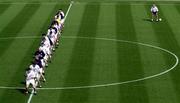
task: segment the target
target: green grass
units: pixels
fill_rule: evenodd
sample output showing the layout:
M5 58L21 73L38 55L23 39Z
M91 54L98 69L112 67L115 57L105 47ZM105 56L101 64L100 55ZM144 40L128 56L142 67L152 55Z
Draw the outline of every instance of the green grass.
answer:
M116 83L133 80L146 77L160 73L171 68L176 61L173 56L161 50L141 45L118 41L112 41L107 39L124 40L149 44L166 49L174 53L180 58L180 32L179 25L180 11L179 2L158 2L158 6L160 10L160 17L162 18L162 22L150 22L149 19L151 15L149 11L152 1L148 2L144 1L138 2L132 1L112 0L105 0L101 1L97 0L76 0L71 9L65 23L65 27L60 41L60 45L53 55L52 62L46 70L47 83L43 83L43 88L87 86L98 85L112 83ZM42 33L46 33L47 30L56 11L61 8L65 11L67 11L69 5L69 1L61 0L31 0L27 1L23 0L17 0L13 2L12 0L0 0L0 27L0 86L23 87L24 77L25 70L26 70L32 60L32 56L34 52L38 47L41 38L19 38L2 39L8 37L20 37L35 36L40 37ZM180 94L179 63L173 70L163 75L146 80L137 82L118 85L95 88L74 89L62 90L38 90L38 94L32 97L31 103L180 103ZM23 90L15 89L0 89L0 103L26 103L29 98L29 95L24 95ZM107 38L105 39L94 39L92 38ZM65 38L73 36L77 38ZM88 37L86 38L78 38L79 37ZM18 3L21 1L25 3Z
M144 71L141 64L142 63L141 58L140 52L138 49L138 45L133 45L121 44L117 43L118 61L118 65L119 79L120 81L131 80L135 78L140 78L144 77ZM117 4L116 9L116 14L124 14L122 15L117 15L116 18L117 24L116 29L117 31L116 36L117 34L117 39L120 39L133 41L137 41L136 34L134 27L132 15L130 4L124 5ZM119 91L120 93L120 100L118 101L125 103L133 102L134 100L143 101L149 101L148 99L148 95L146 87L141 87L141 89L132 89L131 93L132 92L135 92L136 94L137 95L131 94L129 94L129 87L120 87ZM142 85L146 84L142 82ZM142 96L138 96L142 94L144 95ZM126 11L128 12L123 12ZM121 45L123 46L118 46ZM136 74L137 72L137 76ZM127 76L128 75L130 76ZM130 99L127 99L128 98Z

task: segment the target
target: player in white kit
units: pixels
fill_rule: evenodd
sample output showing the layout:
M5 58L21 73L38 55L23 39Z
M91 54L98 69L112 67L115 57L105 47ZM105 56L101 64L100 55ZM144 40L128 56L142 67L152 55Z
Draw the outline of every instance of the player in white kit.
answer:
M32 91L35 95L37 91L37 87L41 87L41 85L40 81L43 80L45 82L46 80L44 75L45 71L45 66L47 66L51 59L53 52L58 45L59 39L61 35L62 30L64 26L64 22L65 16L64 12L60 9L59 9L49 29L48 30L47 34L43 34L43 38L38 49L35 53L34 59L32 64L30 65L28 70L26 72L26 76L25 91L26 93L30 92L27 90L31 89L34 91Z
M26 73L26 81L25 92L28 93L28 89L30 86L31 85L33 89L35 94L36 94L36 74L34 70L28 70Z
M154 17L157 22L159 20L158 15L158 11L159 11L157 6L154 4L153 4L151 8L152 17L151 20L154 21Z
M36 86L42 87L41 84L40 79L43 79L44 83L46 81L44 75L43 76L44 71L43 68L41 68L38 64L34 63L31 65L30 65L29 69L34 71L35 73L36 78L37 78L35 82L36 82Z

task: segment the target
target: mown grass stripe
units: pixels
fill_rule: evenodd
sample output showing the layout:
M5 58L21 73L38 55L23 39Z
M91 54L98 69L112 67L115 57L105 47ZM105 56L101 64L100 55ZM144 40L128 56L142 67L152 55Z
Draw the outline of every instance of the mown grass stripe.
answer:
M62 83L61 77L64 77L64 73L63 71L67 69L63 66L67 64L60 63L65 61L66 63L67 56L71 56L70 55L66 55L67 52L69 52L69 47L68 43L72 43L72 40L66 42L69 42L67 43L62 40L60 42L60 46L57 48L52 57L52 62L51 62L46 70L46 77L47 83L44 83L46 84L42 86L45 87L58 87L60 83ZM42 102L50 103L48 102L56 103L60 103L58 102L60 91L54 92L51 95L51 92L45 92L45 93L42 91L38 91L38 96L42 97L40 98L35 97L37 96L33 96L32 101L32 102L36 102L38 103L43 101L41 100L47 100ZM53 13L52 11L51 16L48 21L51 21L53 18L58 9L63 9L64 13L66 13L69 6L69 3L65 4L59 3L54 7ZM48 26L47 25L44 29L46 30L45 31L48 29L45 29L46 28L49 26L50 23L48 23ZM66 18L65 27L66 28L67 28L66 23L67 25L67 20ZM65 31L61 34L64 35L66 31L67 30L63 30ZM67 18L71 17L68 14ZM70 9L70 13L71 15L71 11ZM48 100L46 99L49 98ZM63 47L64 46L66 47ZM63 54L64 53L66 54ZM63 58L65 59L62 59Z
M59 82L64 80L66 76L66 72L68 71L68 64L70 64L71 54L72 56L72 51L75 41L75 39L71 39L61 38L60 41L60 45L57 50L53 56L53 60L51 64L49 66L50 69L47 69L48 87L61 87L63 86L63 82ZM62 34L63 36L72 35L76 35L78 32L79 31L75 29L79 29L79 27L74 25L74 24L79 23L80 19L81 21L83 10L84 12L84 6L80 7L79 5L77 6L73 4L72 9L71 9L69 14L67 18L65 23L65 27L63 32ZM57 64L59 64L61 69L56 70L58 69ZM69 6L66 6L65 10L67 10L66 8ZM66 58L64 59L62 61L62 58ZM73 15L77 14L76 15L76 16ZM61 7L60 5L59 7ZM78 15L77 13L78 11ZM57 72L54 72L55 71ZM52 76L53 75L55 76ZM59 79L56 79L57 78Z
M67 10L68 4L65 4L63 3L62 5L61 3L57 3L54 7L51 13L50 13L50 15L48 15L47 20L45 20L44 24L40 30L39 32L39 35L40 33L43 33L43 32L46 33L47 32L47 30L51 23L54 17L54 15L56 14L59 9L62 9L66 13ZM56 73L59 71L57 69L59 67L59 65L56 65L59 64L58 62L57 64L54 63L54 59L59 58L57 56L58 55L59 52L57 52L57 51L53 54L52 63L49 64L48 69L46 69L46 75L45 75L47 80L47 83L49 85L49 84L51 85L50 83L51 82L49 78L52 78L48 76L55 76L57 78L57 77L59 74L58 75L55 75L54 71L56 71ZM57 101L58 98L58 94L59 92L57 92L57 94L54 93L53 95L56 95L56 98L53 98L53 100L52 99L50 99L51 102L55 103L55 102L53 102L54 100ZM34 96L33 99L31 99L32 102L38 102L39 101L39 98L35 98ZM42 95L41 95L41 98L45 97L44 99L49 98L49 95L46 95L46 93ZM40 46L38 45L40 43L34 42L34 46ZM38 94L43 94L41 93L42 91L38 91ZM49 72L53 72L53 74L52 75L49 74ZM52 65L55 64L55 67L53 68ZM53 71L53 69L56 69ZM40 101L42 102L40 98ZM47 96L46 98L45 96ZM54 81L54 80L51 80ZM34 49L34 50L36 50ZM56 55L56 54L58 54ZM39 40L40 41L40 40ZM60 45L61 45L61 44ZM33 45L32 46L33 46ZM49 71L48 70L49 70ZM57 83L57 82L56 82ZM44 86L44 85L43 86ZM46 102L47 102L47 101Z
M73 47L76 39L71 39L61 38L60 41L60 46L56 50L51 63L49 65L47 70L46 68L46 74L47 82L45 86L48 87L63 87L64 82L66 77L66 73L67 73L71 58L72 52ZM67 17L65 22L65 26L64 30L62 34L63 36L72 35L70 36L78 34L79 26L81 24L80 20L81 20L83 16L82 16L84 9L85 5L74 5L74 3ZM42 99L46 100L46 103L51 103L49 102L55 103L59 103L59 102L61 98L61 89L59 92L59 90L56 92L46 92L42 91L38 92L38 95L42 98L36 98L36 96L33 97L33 102L43 102L41 101ZM60 4L58 8L61 8L66 11L63 12L67 13L67 7L69 7L69 3L67 3L67 5L64 9L64 6ZM48 99L47 101L47 98L54 98L52 99ZM54 72L55 71L57 72Z
M27 28L27 29L32 29L30 27L34 25L33 21L34 22L39 19L38 17L40 16L42 16L41 19L43 21L39 22L39 24L41 29L38 29L36 32L34 32L36 35L41 35L42 34L42 30L45 30L43 31L44 32L46 33L47 32L47 29L50 23L48 21L52 20L51 18L52 18L52 14L54 14L54 12L56 12L57 11L57 7L58 5L55 5L47 8L47 6L43 6L43 4L41 5L41 7L39 8L39 11L36 12L36 14L33 16L31 21L32 23L29 24L26 28L22 29L25 30ZM17 70L17 73L16 74L18 74L19 71L23 71L23 72L22 72L23 74L19 74L19 75L23 75L25 71L23 71L23 69L26 70L26 67L31 63L31 61L34 59L32 57L34 53L37 49L39 47L39 44L41 41L40 37L39 39L32 39L32 40L30 40L32 42L30 43L31 45L27 46L28 49L27 52L25 53L26 54L23 59L21 60L21 62L18 68L21 68L21 69ZM22 76L21 76L18 78L17 75L14 75L14 77L16 77L16 80L17 80L16 83L18 80L21 80L24 81L22 80ZM43 12L43 11L46 11L46 13ZM23 51L23 52L25 52ZM29 47L29 48L28 47ZM23 79L24 79L24 78ZM15 82L15 81L14 82Z
M93 64L94 54L95 44L95 40L89 40L77 39L76 41L72 52L71 61L69 65L69 68L68 73L66 77L65 84L65 86L73 86L90 85L91 77L91 73ZM98 2L97 5L91 5L90 3L86 5L85 10L83 14L83 16L78 34L76 35L79 36L88 36L94 37L96 36L96 32L99 14L99 6ZM89 94L89 89L80 89L76 90L63 90L62 92L62 96L61 96L59 101L62 102L82 102L80 103L88 102Z
M141 57L139 49L137 45L133 45L122 43L117 43L118 62L119 81L123 81L130 80L143 77L144 75L144 70L143 72ZM123 5L116 4L116 21L117 39L120 39L133 41L137 41L136 33L134 27L133 20L132 18L133 12L131 12L131 9L129 4ZM119 101L125 103L131 103L129 102L137 103L141 102L144 103L148 103L149 101L147 90L146 90L147 88L143 86L138 87L130 86L120 86L119 94L120 93ZM144 81L139 84L144 85Z
M161 6L159 5L158 4L160 11L159 11L162 18L163 16L163 21L161 22L153 22L152 25L156 35L158 41L161 47L166 48L166 49L171 51L175 53L178 57L180 57L180 53L178 52L180 49L180 45L179 47L177 40L176 40L177 38L173 35L175 35L172 30L170 25L168 24L171 23L167 21L167 19L164 14L162 10L161 12ZM180 70L178 69L175 70L177 71L172 71L170 74L170 75L172 79L174 88L176 92L174 94L178 97L180 96L180 92L179 88L180 84L179 85L180 81L178 78L177 78L180 72ZM170 63L176 62L171 58L166 56L165 54L164 57L167 67L168 66L172 66L172 64L170 65ZM148 6L146 6L146 9L148 9ZM179 68L179 66L178 64L177 68ZM171 16L171 11L170 14ZM180 101L179 99L178 101Z
M57 4L50 10L52 11L48 12L49 10L48 11L45 7L43 11L46 10L47 13L42 14L41 16L45 17L43 25L41 25L41 29L39 29L39 32L38 30L37 35L41 35L43 31L45 34L47 31L48 26L49 26L51 21L53 17L57 11L59 6L61 5ZM27 61L27 56L25 56L22 60L20 66L19 64L19 68L24 68L25 70L25 66L26 67L30 64L30 60L31 62L33 58L32 59L31 53L32 55L39 46L40 39L34 39L31 44L27 52L25 53L28 54L29 60ZM19 77L19 80L23 78L21 77ZM23 75L23 73L22 73L18 75ZM39 16L35 17L38 18L38 17ZM24 62L25 60L26 62Z
M26 24L31 18L38 8L39 8L40 4L26 4L25 6L19 14L10 22L6 28L3 28L5 29L1 31L1 33L0 37L15 36L17 35L15 34L19 34L18 33Z
M176 5L173 5L174 8L175 6L174 10L175 8L177 9L172 11L176 11L172 14L173 16L173 18L170 14L169 16L171 16L171 19L169 19L170 24L173 25L173 30L174 28L173 32L176 32L175 35L176 38L180 38L179 32L180 33L179 25L180 19L179 21L180 13L180 6ZM180 39L177 39L178 45L180 45Z
M14 5L12 5L8 8L7 9L2 15L1 13L0 20L1 23L0 28L0 32L13 20L16 16L16 14L17 16L19 12L23 9L25 5L19 5L21 6Z
M26 24L19 32L17 35L20 36L24 36L26 35L22 33L25 31L32 31L34 32L28 35L41 35L41 33L37 33L41 30L42 26L46 20L43 20L48 17L42 15L49 14L48 12L52 9L52 6L47 8L47 6L46 5L42 5L38 10ZM12 44L13 45L10 45L6 51L1 57L1 59L0 64L2 63L3 64L8 64L6 63L14 60L14 63L11 63L15 66L12 68L16 68L16 67L19 63L21 57L23 55L20 55L22 51L22 54L23 54L26 47L22 47L25 46L26 46L26 42L27 44L27 48L29 43L27 43L27 42L22 39L23 40L19 40L14 38L14 40ZM0 65L0 66L3 67L7 68L6 69L1 71L1 72L6 73L10 68L7 66ZM16 56L18 57L19 55L20 58L17 58L17 61L16 59L11 57L11 56L15 57ZM8 40L2 40L0 41L6 42L10 41ZM10 75L8 76L7 77L7 78L11 78L12 76ZM18 84L16 80L16 82L14 81L16 86ZM33 38L27 41L29 41L29 42L34 39ZM34 28L34 25L36 25L36 28ZM13 58L9 60L7 58ZM41 16L42 16L41 18L37 18ZM37 40L38 40L38 38L34 38ZM30 55L34 54L32 53L30 54L28 55ZM24 43L19 43L19 42L23 42ZM15 51L14 48L17 48ZM30 51L33 52L33 51L34 50ZM15 71L15 69L12 70ZM8 81L8 79L5 80ZM6 85L6 84L7 83L3 84ZM39 45L38 43L37 46ZM21 79L16 79L19 80ZM19 76L21 76L20 74ZM42 20L39 20L40 19ZM22 49L24 50L21 50ZM1 78L1 75L0 77ZM1 82L1 79L0 80Z
M16 55L17 55L21 58L13 58L10 60L16 60L13 68L14 68L13 70L18 72L16 73L15 77L17 78L12 80L16 80L10 83L16 83L13 85L17 85L18 80L21 80L24 73L23 68L25 69L24 65L20 65L20 62L22 58L25 54L25 51L28 49L25 47L29 47L30 43L34 40L36 40L40 41L40 38L34 38L36 39L31 39L27 40L30 42L23 41L25 40L20 40L16 39L14 40L12 45L9 47L2 57L3 58L6 60L5 56L6 57L11 58L11 56ZM41 32L41 29L35 30L34 31L32 27L35 25L38 25L39 28L43 28L44 25L42 24L46 24L43 22L46 22L46 18L48 18L49 14L53 8L54 7L50 7L46 8L48 7L44 5L41 5L39 9L37 11L32 17L29 21L24 27L19 33L18 36L20 36L23 31L26 31L30 29L35 32L33 34L37 35L41 35L40 30ZM27 52L27 55L31 55L30 57L32 57L33 51L34 53L33 47L29 54ZM38 16L42 16L40 21L36 22L36 21L40 19L36 17L40 17ZM21 72L20 71L23 73L22 75L17 75L17 74ZM14 48L16 48L17 46L17 50L15 51L14 52ZM34 46L39 46L39 43L38 43ZM21 62L25 62L25 63L29 61L28 59L27 61L23 61ZM18 68L18 69L22 68L20 69L22 70L14 70ZM24 42L21 44L19 44L19 42ZM7 68L6 70L10 69L11 68ZM20 78L18 78L18 76L22 77ZM11 86L12 86L12 84L8 84ZM4 63L8 63L6 62L8 61L4 62ZM19 65L20 67L16 67ZM11 77L10 75L7 77ZM47 12L42 12L45 11ZM46 25L47 27L47 24Z
M87 4L79 4L73 3L73 6L71 10L73 12L70 12L68 18L67 17L66 22L65 26L66 26L64 29L64 34L62 35L76 36L76 35L78 31L80 26L78 25L81 25L81 22L80 22L82 18L82 15L84 11L84 9L86 5ZM70 28L72 29L69 29Z
M15 74L10 75L8 75L12 77L8 84L10 87L13 83L14 84L22 83L22 81L20 81L22 78L24 74L24 67L28 67L23 65L26 64L24 63L30 62L28 58L27 60L27 56L25 56L26 60L22 59L24 58L18 58L21 57L26 54L26 52L25 52L29 46L32 42L34 40L30 40L27 44L27 41L25 42L17 40L13 40L9 42L9 41L5 43L8 43L7 48L6 55L8 51L10 54L18 44L19 42L23 42L23 43L19 45L23 45L22 47L24 46L23 50L20 57L19 55L19 57L17 55L11 57L8 59L12 58L11 60L15 59L12 57L18 57L17 59L20 63L19 65L14 66L11 68L14 73ZM16 16L10 24L6 28L6 30L2 30L6 33L8 33L4 36L7 36L9 31L5 31L8 30L8 29L13 31L10 32L15 32L15 35L19 35L17 34L23 30L23 29L27 28L28 20L29 22L34 15L40 6L41 5L29 5L29 4L24 7L24 8L20 13L20 14ZM14 100L18 98L18 101L21 102L25 102L25 99L23 95L22 97L22 94L11 96L13 95L9 95L10 90L4 90L4 92L2 92L2 96L0 102L11 102L13 98L13 100ZM22 24L18 23L20 19L21 21L21 23L23 22L23 24ZM33 51L28 50L27 53L32 52ZM7 99L7 98L11 98L12 99ZM18 26L17 28L17 26L15 25L19 25ZM16 26L16 28L13 26ZM17 92L18 91L14 92L17 93ZM33 48L28 48L31 49ZM30 28L29 26L28 28ZM10 35L12 35L11 33ZM7 67L6 69L8 69ZM12 94L14 94L13 92ZM1 55L2 57L2 54Z
M67 5L67 3L61 4L62 3L57 3L54 7L54 8L47 20L45 24L47 25L43 25L45 26L41 29L41 33L44 33L42 32L46 33L46 32L49 27L51 23L53 18L54 18L54 16L59 9L62 9L65 13L67 10L68 3Z
M41 30L40 28L38 34L41 34L42 32L46 33L48 28L50 25L54 17L54 16L59 9L62 9L65 13L67 10L68 5L67 7L67 5L69 4L64 4L58 3L55 5L54 6L52 10L47 17L47 13L44 17L48 18L45 20L44 21L44 25L42 25ZM35 39L33 43L29 49L30 51L30 48L33 54L36 49L36 47L37 49L39 45L38 44L40 43L37 43L41 41L36 39ZM33 101L36 101L38 99L34 98L33 97ZM22 64L24 64L23 60L22 59ZM34 48L34 51L32 51L32 48ZM28 64L26 62L26 64L24 66ZM47 70L46 73L48 74ZM55 56L56 55L52 56L55 57ZM26 60L26 58L23 59ZM52 70L50 67L49 68ZM56 96L58 97L57 94ZM53 60L52 62L54 62ZM48 79L47 81L49 81ZM45 93L44 95L46 95ZM39 92L38 93L39 95ZM32 99L31 100L32 102Z
M30 29L33 30L35 35L41 35L42 29L46 31L42 31L46 33L47 32L47 28L51 24L46 22L50 22L59 8L62 7L62 9L66 11L67 8L64 8L68 6L64 4L57 4L55 7L49 6L42 4L38 10L33 16L32 18L20 32L19 36L23 32ZM19 85L23 86L25 85L20 83L24 80L23 76L25 72L24 70L26 69L31 62L32 58L32 55L39 45L40 39L31 39L23 43L25 44L21 44L23 50L22 51L21 58L18 58L18 62L19 61L17 65L15 65L13 70L15 71L13 78L15 78L16 79L12 79L10 83L8 85L12 86L13 85ZM14 101L16 98L20 98L16 101L20 102L24 102L23 103L27 100L24 95L23 90L19 90L19 93L16 95L11 96L12 99L14 98ZM8 51L12 51L13 47L19 44L19 40L15 40ZM35 30L35 31L32 29L36 29L37 28L33 28L34 24L41 29ZM2 95L4 95L3 98L6 98L6 94L7 96L9 92L9 90ZM7 99L5 99L6 102L10 102L11 100ZM41 25L41 27L39 26L36 25ZM18 89L17 91L14 93L17 93ZM41 19L40 21L38 20ZM38 21L40 22L37 22ZM7 52L6 53L7 55Z
M16 37L14 36L18 35L19 32L25 25L30 19L39 7L41 5L37 4L26 4L26 5L18 15L0 32L0 37L6 37L11 36ZM11 44L14 41L12 40L10 41L3 41L1 46L0 57L3 55L6 50ZM5 43L7 45L2 45Z
M170 13L166 15L172 15L171 12L172 9L169 10L171 11L167 11L165 8L163 11L163 7L160 5L159 4L160 14L162 18L163 16L163 20L162 22L152 23L153 27L154 31L155 29L156 36L161 46L162 47L167 49L173 52L179 57L180 57L180 51L179 53L180 47L180 45L178 45L178 38L175 37L175 35L178 35L174 33L176 32L173 32L172 27L169 25L172 25L171 22L168 22L169 19L166 16L164 12L168 12ZM177 95L178 101L180 102L180 99L178 97L180 97L180 88L179 90L180 84L180 79L178 78L179 76L180 70L178 69L175 70L177 71L172 71L170 74L170 75L172 79L174 88L176 92L173 94ZM174 59L170 58L165 55L164 56L165 60L167 65L174 62ZM179 64L176 68L179 68L180 66Z
M0 16L12 5L10 4L0 4Z
M16 62L16 60L12 62L7 62L13 59L8 58L10 57L7 57L11 54L7 54L9 55L5 57L2 57L1 55L0 60L0 79L1 83L0 84L3 85L4 85L8 82L5 80L9 79L6 77L9 76L12 71L14 71L14 69L12 69L12 68ZM23 9L25 5L18 6L14 5L11 5L0 17L1 22L0 29L1 27L0 31L9 24L18 13ZM0 50L3 51L3 49L1 47L6 46L6 42L10 42L8 41L4 41L0 40L0 45L1 43L0 48ZM8 92L11 94L9 94L11 97L14 92L17 93L17 91L12 91ZM10 58L16 58L16 55L14 55ZM9 70L8 68L8 71L6 67L10 67L11 69ZM3 91L0 91L1 92L0 95L2 94ZM3 96L0 96L0 98L1 97ZM11 52L13 52L12 50ZM7 79L4 79L5 78Z
M91 80L92 85L99 84L103 84L115 82L118 82L117 57L116 46L116 42L112 41L100 40L96 40L95 51L94 56L95 54L94 61L92 75L92 82ZM100 11L98 23L98 28L96 36L98 37L109 38L115 38L116 35L115 34L116 32L114 28L116 27L116 23L115 19L114 19L116 15L115 10L115 2L114 5L104 5L102 2L100 6ZM102 88L91 89L89 98L89 102L92 103L105 103L109 102L114 103L119 103L119 98L118 100L119 94L118 89L120 88L117 86L110 86L106 88L102 87ZM108 16L107 14L108 12Z
M169 75L164 75L158 78L150 79L145 81L147 90L148 91L149 103L171 103L169 102L177 103L176 95L174 93L175 91L173 87L173 84ZM132 5L132 7L131 9L133 13L133 20L135 25L135 29L137 34L137 40L140 42L151 44L159 46L159 44L155 35L154 29L153 29L150 21L147 21L151 16L147 14L151 14L150 10L146 10L145 5ZM170 56L170 55L163 52L159 50L156 50L152 48L148 48L141 46L140 45L140 50L142 61L143 66L145 75L146 76L159 73L168 69L165 62L163 54ZM167 93L169 94L167 99ZM160 99L163 98L165 99Z

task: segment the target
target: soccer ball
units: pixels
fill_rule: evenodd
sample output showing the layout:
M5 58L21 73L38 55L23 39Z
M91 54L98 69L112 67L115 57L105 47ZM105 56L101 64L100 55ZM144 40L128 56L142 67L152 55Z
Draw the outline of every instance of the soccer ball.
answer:
M159 21L162 21L161 17L160 19L159 17Z

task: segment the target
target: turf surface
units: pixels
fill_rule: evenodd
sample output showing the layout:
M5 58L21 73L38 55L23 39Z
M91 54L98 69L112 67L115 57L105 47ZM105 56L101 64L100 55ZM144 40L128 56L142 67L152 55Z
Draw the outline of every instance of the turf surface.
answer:
M180 58L180 28L179 30L180 7L178 1L174 2L166 1L168 2L159 1L157 2L160 12L161 22L150 22L149 20L151 16L149 8L150 9L152 2L138 1L128 1L106 0L102 1L94 0L76 0L73 5L67 17L59 48L54 53L52 62L46 70L47 83L43 83L43 88L68 87L90 86L97 85L135 80L164 72L169 69L175 64L176 60L172 55L164 51L150 47L126 42L118 41L116 40L124 40L149 44L166 49L174 53ZM45 33L56 11L61 8L65 11L67 11L70 1L60 0L48 0L44 1L40 0L31 0L27 1L23 0L17 0L13 2L12 0L5 1L1 0L0 7L0 87L4 86L9 87L24 87L24 73L32 59L32 55L39 45L41 34ZM180 93L179 64L173 70L165 74L147 80L119 85L95 88L50 90L38 90L38 95L32 97L31 103L116 103L180 103ZM4 89L0 88L0 103L26 103L29 98L29 95L24 95L23 90L19 89Z

